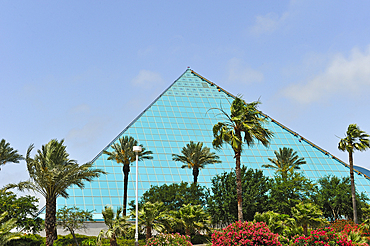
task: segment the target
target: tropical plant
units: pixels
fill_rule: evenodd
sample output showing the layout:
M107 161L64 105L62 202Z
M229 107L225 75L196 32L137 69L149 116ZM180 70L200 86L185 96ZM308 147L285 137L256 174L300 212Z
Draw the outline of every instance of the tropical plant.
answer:
M84 181L90 182L91 181L105 172L99 169L92 168L93 163L90 163L79 165L75 160L69 159L69 155L66 151L66 147L64 144L64 140L58 141L54 139L41 148L33 158L31 158L31 153L34 147L32 144L27 150L26 159L27 167L30 178L30 180L16 184L12 184L8 185L8 188L17 188L22 191L27 190L32 190L39 193L45 197L46 203L45 225L46 237L46 245L51 246L56 238L56 200L58 196L68 198L67 188L73 185L75 185L82 189L85 185Z
M157 235L155 236L157 237L150 238L145 246L192 246L191 242L190 241L190 237L186 235L181 235L177 233L173 234L165 234L161 233Z
M351 189L353 209L353 215L354 221L357 225L358 222L356 202L356 197L354 177L353 164L353 151L364 151L370 148L370 142L369 135L363 131L355 124L350 124L347 130L345 137L341 139L338 145L339 150L348 152L349 156L350 171L351 185Z
M117 237L120 236L124 235L126 231L130 228L131 224L127 221L127 217L125 216L121 216L122 210L122 208L118 208L116 212L116 214L114 211L112 207L105 206L104 211L103 209L102 213L104 220L104 222L108 228L106 229L108 230L101 230L97 238L97 245L101 245L103 236L104 237L109 238L110 242L110 246L117 246Z
M212 236L212 246L218 246L241 245L266 245L272 246L276 245L281 246L282 244L278 239L279 235L272 233L264 222L242 222L238 221L231 224L225 228L220 231L216 231Z
M18 154L17 150L14 150L12 147L11 148L9 143L7 143L5 139L2 139L0 142L0 169L1 171L1 166L6 164L8 162L19 163L19 161L24 159L22 155Z
M208 226L211 222L210 216L206 213L200 205L193 205L189 204L187 205L183 205L183 207L178 211L174 211L173 215L174 215L176 223L177 223L178 227L182 228L185 230L185 234L189 236L196 231L203 231L201 230L207 231L209 230Z
M0 215L0 246L4 246L5 244L11 240L17 239L20 238L21 233L13 233L10 231L16 227L16 220L17 219L13 218L9 220L5 220L5 218L7 214L7 212L5 212Z
M292 208L292 214L296 221L298 225L302 226L304 231L304 235L308 235L308 226L310 226L316 228L326 223L326 220L322 218L323 213L317 207L317 206L311 203L300 203L298 204Z
M266 146L268 146L273 135L271 131L264 127L264 125L267 121L266 117L262 116L261 112L257 110L257 106L261 103L259 101L246 104L240 97L236 97L231 105L230 111L231 111L230 115L221 108L217 109L224 118L224 122L219 122L213 126L213 131L214 139L212 143L215 149L220 149L225 143L230 145L234 152L234 157L236 161L236 166L235 170L236 174L238 211L238 220L243 221L242 196L241 167L241 154L243 150L243 143L247 143L247 146L251 146L255 144L256 140Z
M209 164L221 163L218 156L214 153L210 151L210 148L204 147L202 142L195 143L191 140L190 143L183 147L181 151L182 155L172 154L172 160L177 161L184 163L180 168L188 168L193 169L194 183L197 183L199 172L199 170L203 168Z
M210 188L211 190L209 197L208 195L207 211L212 217L212 223L217 224L222 227L226 226L238 219L237 202L235 170L216 175L211 180L212 183ZM264 176L262 171L258 170L249 169L245 166L241 166L241 175L243 194L243 219L247 221L253 220L255 213L268 211L268 206L269 202L268 197L268 193L271 187L271 181L268 177Z
M276 172L281 174L284 179L285 177L286 179L288 171L290 173L294 172L294 170L299 170L301 165L306 164L306 162L303 158L299 158L296 151L295 152L292 148L282 147L284 148L279 148L279 153L278 151L274 151L276 158L272 159L273 158L268 158L268 160L273 164L265 164L261 167L276 169Z
M147 240L152 237L152 231L153 229L158 232L162 231L165 227L167 215L166 217L167 210L166 212L165 209L163 202L157 202L153 203L149 202L144 203L141 208L138 212L138 218L139 228L143 228L146 233L146 240ZM135 210L131 210L131 217L135 219Z
M285 237L288 238L297 234L301 234L302 230L300 227L296 225L296 221L292 218L289 217L289 215L276 213L272 211L268 211L261 214L257 212L254 217L254 222L264 222L269 228L272 233L279 234L279 240L282 241L281 237Z
M124 185L123 208L123 215L126 216L127 195L128 183L128 178L130 171L130 164L136 161L136 154L133 150L133 146L141 146L142 150L141 152L138 152L138 160L141 161L145 159L153 159L152 155L152 151L149 151L144 148L142 144L138 144L137 140L130 136L124 136L120 138L116 142L111 145L112 151L105 150L102 152L108 156L107 160L113 160L123 165L124 181Z
M77 246L79 246L78 242L75 235L75 231L78 230L82 229L86 229L86 224L83 222L89 221L93 221L93 211L83 210L77 207L68 207L64 206L63 208L59 209L58 210L56 215L57 221L57 225L61 226L65 231L69 231L72 235L74 239Z

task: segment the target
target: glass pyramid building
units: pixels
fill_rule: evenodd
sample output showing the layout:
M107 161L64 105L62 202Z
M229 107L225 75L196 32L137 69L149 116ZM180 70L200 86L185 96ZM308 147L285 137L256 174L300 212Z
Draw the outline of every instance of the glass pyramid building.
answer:
M104 150L111 151L110 145L126 134L133 137L148 150L153 151L153 159L140 162L138 176L139 184L138 193L140 197L152 185L159 185L177 182L193 182L192 170L180 168L182 164L172 161L172 154L179 154L182 148L191 141L198 142L204 142L204 145L212 149L212 143L213 137L212 126L223 119L219 117L217 110L209 110L213 108L222 108L228 111L234 96L210 81L188 68L178 79L174 82L151 104L118 135ZM289 147L297 151L299 156L305 158L307 164L302 166L301 172L314 181L326 175L334 175L340 177L349 176L349 169L348 165L303 137L266 115L269 121L266 126L275 134L268 149L258 144L253 147L245 149L242 155L242 164L254 169L260 169L268 176L273 176L274 170L262 168L263 164L269 164L268 158L275 158L274 151L284 147ZM105 170L108 174L104 175L90 183L82 190L77 187L72 187L67 191L70 195L69 199L57 198L58 208L65 206L76 206L83 209L95 210L94 218L98 220L102 219L101 212L106 204L115 207L122 206L123 200L123 178L122 165L108 159L102 150L93 160L95 167ZM218 174L229 171L235 167L235 162L232 149L226 145L221 151L214 151L220 156L222 163L208 166L200 171L198 182L210 188L211 178ZM365 192L370 198L370 178L363 172L356 171L355 178L358 191ZM135 200L135 163L133 163L129 177L128 192L128 201Z

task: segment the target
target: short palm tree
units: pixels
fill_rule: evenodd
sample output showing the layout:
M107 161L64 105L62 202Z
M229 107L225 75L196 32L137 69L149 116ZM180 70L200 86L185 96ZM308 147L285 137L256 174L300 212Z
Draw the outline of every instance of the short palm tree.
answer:
M56 200L58 196L68 198L67 188L73 185L83 188L84 186L84 181L90 182L91 181L105 172L99 169L92 168L92 163L80 165L74 160L69 159L69 155L66 151L66 147L63 140L59 141L54 139L38 150L33 159L30 154L34 147L32 144L27 150L26 159L27 167L30 178L30 180L16 184L11 184L7 187L16 188L22 191L27 190L32 190L39 193L45 197L46 203L45 225L46 237L46 246L52 246L55 239L56 213Z
M357 150L358 151L366 151L370 146L370 142L369 135L363 131L355 124L350 124L347 130L345 137L341 139L338 145L339 150L348 152L349 156L350 171L351 185L352 200L353 208L353 217L356 224L358 223L356 203L356 195L354 178L353 165L353 152Z
M146 240L147 240L152 237L152 231L153 229L158 232L162 232L165 227L167 221L166 220L168 217L163 202L157 202L153 203L149 202L144 203L138 212L138 218L139 228L143 228L145 230L146 234ZM131 215L134 219L135 217L135 210L131 210Z
M123 209L123 215L126 215L127 196L128 184L128 178L130 171L130 164L136 161L136 154L133 150L134 146L142 146L142 151L138 153L138 160L140 161L144 159L153 159L152 155L152 151L145 150L142 144L138 145L137 140L130 136L124 136L119 138L118 142L116 142L110 147L114 150L110 151L105 150L102 152L108 156L107 160L113 160L123 165L124 181Z
M17 150L14 150L12 147L11 148L9 143L7 143L5 139L2 139L0 142L0 169L1 171L1 166L6 164L8 162L19 163L19 161L24 159L22 155L18 154Z
M182 228L185 230L185 234L190 236L191 234L192 233L196 230L200 231L201 230L209 230L208 225L210 225L211 221L211 216L205 212L201 206L199 205L184 204L180 210L178 211L174 211L173 215L178 225L178 227Z
M238 220L243 222L242 201L241 167L241 154L243 150L243 143L245 143L249 146L253 146L256 141L261 142L266 148L269 144L273 133L263 126L268 121L257 109L257 107L260 102L245 103L240 97L236 97L231 105L230 111L231 111L230 115L222 109L217 108L225 118L225 122L219 122L213 126L213 131L214 139L212 143L215 149L220 149L225 143L230 145L235 153L234 157L236 161L236 166L235 170L236 174L238 210Z
M299 158L296 151L295 151L291 148L283 147L283 149L279 148L279 152L275 151L274 151L276 158L272 159L273 158L268 158L268 160L273 164L265 164L261 167L277 169L276 170L276 172L280 173L285 180L289 171L289 173L291 173L295 170L299 170L300 169L300 165L306 164L306 162L303 158Z
M4 221L5 217L7 216L8 212L3 212L5 213L0 214L0 246L6 245L6 243L12 240L20 238L21 234L19 233L13 233L10 231L16 228L16 218L13 218L7 221Z
M321 210L317 208L317 206L311 203L305 203L301 202L294 207L292 209L292 214L296 221L299 226L300 224L303 228L305 236L306 235L308 235L308 226L315 227L317 227L321 225L326 223L326 220L322 218L323 214Z
M194 183L197 183L199 173L199 169L203 168L209 164L221 163L218 156L214 152L210 152L210 148L204 147L202 142L195 143L191 140L190 143L183 147L181 151L182 155L172 154L172 159L175 161L179 161L185 164L180 167L185 168L187 167L194 170L193 171Z
M101 230L97 238L97 242L100 246L102 242L102 238L105 237L109 238L110 242L110 246L117 246L117 237L125 234L125 231L129 230L130 224L127 220L127 216L121 216L122 210L122 208L118 208L116 212L116 214L114 211L112 207L107 207L106 205L102 213L104 220L104 222L108 228L107 230Z

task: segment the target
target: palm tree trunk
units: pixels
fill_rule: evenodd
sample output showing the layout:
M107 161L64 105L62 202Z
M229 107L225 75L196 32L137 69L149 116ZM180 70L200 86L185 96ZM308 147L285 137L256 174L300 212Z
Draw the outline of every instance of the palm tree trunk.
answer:
M304 235L307 236L308 234L308 228L307 224L303 224L303 226L302 226L304 231Z
M241 151L239 147L238 150L234 150L236 162L236 170L235 168L236 176L237 193L238 211L238 221L244 222L243 221L243 212L242 207L243 203L242 196L242 192L241 173L241 160L240 162L241 156ZM241 138L242 140L240 131L236 131L236 135L240 140Z
M123 206L123 216L126 216L126 212L127 198L128 182L128 178L130 170L130 165L128 164L129 165L125 165L123 166L124 180L124 189Z
M353 208L353 219L355 224L358 224L357 212L356 203L356 199L355 184L354 180L353 163L353 153L351 152L349 152L349 157L350 169L351 187L352 198Z
M193 171L194 183L195 185L197 183L199 172L199 168L195 167L193 167Z
M151 228L152 230L151 226L147 225L146 228L146 240L148 240L152 237Z
M116 235L115 237L114 233L110 239L110 246L118 246L116 239Z
M55 232L56 228L55 229L56 219L56 198L47 198L46 201L46 207L45 222L46 242L46 246L52 246L54 241Z

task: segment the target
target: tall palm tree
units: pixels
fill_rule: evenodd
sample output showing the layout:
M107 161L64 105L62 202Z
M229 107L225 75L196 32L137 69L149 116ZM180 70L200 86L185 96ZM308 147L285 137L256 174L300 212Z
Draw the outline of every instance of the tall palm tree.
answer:
M199 169L204 168L208 164L221 163L218 156L214 153L210 152L210 148L204 147L202 142L195 143L191 140L190 143L183 147L181 151L182 155L172 154L172 159L175 161L179 161L185 164L180 167L185 168L187 167L194 170L193 171L194 183L197 183L199 173Z
M14 150L12 147L11 148L9 143L7 143L5 139L2 139L0 142L0 169L1 171L1 166L7 163L8 162L19 163L19 161L24 159L22 155L18 154L17 150Z
M138 145L137 140L130 136L124 136L119 138L118 142L116 142L110 147L114 150L110 151L105 150L102 152L108 156L108 160L113 160L123 165L124 181L124 185L123 208L123 215L126 216L127 194L128 181L128 177L130 172L130 164L136 161L136 154L133 150L134 146L142 146L142 151L138 153L138 160L140 161L144 159L153 159L152 155L152 151L145 150L142 144Z
M241 165L241 154L243 150L243 143L246 143L248 147L255 144L256 140L261 143L266 147L269 145L271 137L274 136L272 132L264 127L264 125L267 121L267 119L261 115L261 112L257 110L257 106L261 103L259 101L246 104L240 97L236 97L232 103L230 108L231 112L229 116L223 109L218 109L225 118L225 122L218 122L213 128L214 139L212 143L215 149L219 149L226 143L230 145L235 153L234 157L236 161L236 166L235 170L236 174L238 210L238 220L243 222L242 203Z
M350 124L348 127L345 138L341 139L338 145L339 150L348 152L349 156L350 171L351 185L352 198L353 210L353 217L356 224L358 223L356 203L356 197L354 177L353 166L353 153L355 150L360 151L364 151L370 148L370 142L369 135L363 131L355 124Z
M283 149L279 148L279 153L278 151L274 151L276 158L272 159L273 158L268 158L268 160L273 164L265 164L261 167L277 169L276 170L277 172L281 174L284 179L286 179L288 172L291 173L295 170L299 170L300 169L300 165L306 164L306 162L303 158L299 158L296 151L295 151L291 148L283 147Z
M56 219L56 200L59 195L65 198L69 196L66 189L74 184L80 188L84 188L84 181L90 182L91 181L102 174L106 174L103 170L92 168L93 163L90 163L79 165L75 160L69 159L69 155L66 151L66 147L63 140L59 141L54 139L38 150L33 159L30 154L34 147L32 144L27 150L26 159L27 167L30 178L29 180L18 184L11 184L7 187L17 188L22 191L25 190L32 190L39 193L45 197L46 203L45 225L46 237L46 246L52 246L55 239Z
M109 238L110 242L110 246L117 246L117 242L116 240L118 236L124 235L124 232L128 230L131 224L127 221L127 217L125 216L121 216L122 210L122 208L118 208L116 214L114 211L112 207L108 207L106 205L102 213L104 219L104 223L105 223L107 227L107 230L101 230L97 238L98 245L101 245L102 237L106 237Z

